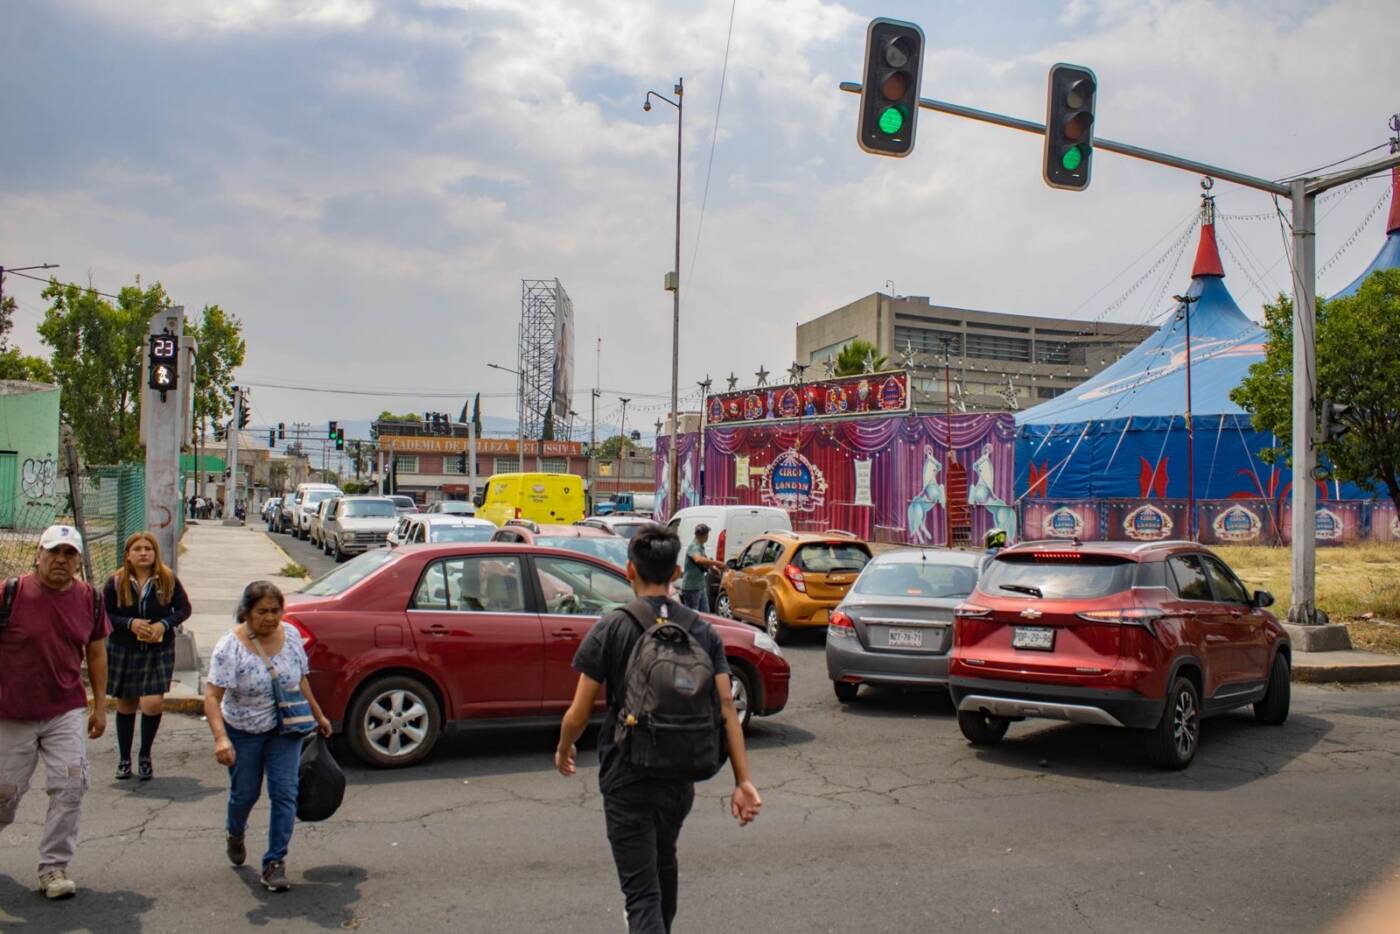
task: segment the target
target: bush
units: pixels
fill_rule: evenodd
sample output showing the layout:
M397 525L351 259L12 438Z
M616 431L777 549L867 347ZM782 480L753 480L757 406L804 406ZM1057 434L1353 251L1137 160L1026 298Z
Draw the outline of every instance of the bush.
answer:
M305 578L310 576L308 569L299 563L292 562L287 564L278 572L280 576L294 578Z

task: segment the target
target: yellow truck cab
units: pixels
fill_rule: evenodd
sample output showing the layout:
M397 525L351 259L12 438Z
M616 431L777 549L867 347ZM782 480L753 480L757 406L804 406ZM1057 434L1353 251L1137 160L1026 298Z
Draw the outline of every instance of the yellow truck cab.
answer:
M577 475L549 473L506 473L493 475L479 495L477 517L488 519L500 527L512 519L526 519L543 524L572 524L585 516L584 480Z

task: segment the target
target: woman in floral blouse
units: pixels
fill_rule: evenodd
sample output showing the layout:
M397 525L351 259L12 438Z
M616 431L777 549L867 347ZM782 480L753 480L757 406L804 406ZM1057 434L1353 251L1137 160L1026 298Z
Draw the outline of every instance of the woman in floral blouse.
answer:
M236 613L238 625L221 638L212 655L205 693L205 713L215 741L215 759L229 768L231 783L227 814L227 856L236 867L246 860L244 833L249 815L259 796L265 774L271 806L268 846L262 860L261 882L269 891L280 892L290 888L285 872L285 861L295 821L302 735L279 731L277 707L267 663L273 668L284 693L301 688L322 734L329 737L333 728L316 701L307 678L308 663L300 634L294 627L283 625L284 596L273 583L257 580L246 587Z

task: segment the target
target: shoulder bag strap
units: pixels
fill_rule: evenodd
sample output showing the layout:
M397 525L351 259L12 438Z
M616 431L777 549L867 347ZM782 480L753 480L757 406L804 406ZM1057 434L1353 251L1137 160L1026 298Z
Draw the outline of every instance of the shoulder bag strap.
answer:
M10 577L4 580L3 590L0 594L0 629L4 628L8 623L12 607L16 597L19 583L19 579L15 577Z

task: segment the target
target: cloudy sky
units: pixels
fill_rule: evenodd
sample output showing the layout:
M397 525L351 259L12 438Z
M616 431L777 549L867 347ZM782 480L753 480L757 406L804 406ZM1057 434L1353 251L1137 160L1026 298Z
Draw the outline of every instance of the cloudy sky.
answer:
M521 278L560 278L576 306L578 410L586 412L600 336L605 417L627 393L647 425L669 386L671 304L661 279L672 264L675 120L670 107L641 111L644 94L685 76L682 391L702 376L785 368L794 356L794 325L894 282L895 290L952 305L1093 319L1127 291L1112 320L1150 321L1188 275L1189 262L1132 290L1195 211L1197 177L1100 153L1087 194L1053 192L1041 183L1039 138L924 112L913 157L899 161L863 155L854 143L856 99L836 83L859 78L865 23L877 14L919 21L930 42L923 94L1032 118L1043 116L1045 70L1056 60L1089 64L1099 74L1098 133L1271 177L1298 173L1384 143L1400 85L1393 0L955 2L737 0L717 135L716 114L732 0L6 0L0 20L0 264L62 263L61 275L106 290L157 279L188 309L215 302L244 320L250 350L240 378L256 387L254 422L364 418L386 407L456 409L467 392L488 393L487 414L510 415L513 378L485 364L513 364ZM1226 230L1228 281L1248 313L1288 279L1277 222L1241 216ZM1387 187L1373 181L1320 207L1319 266L1350 238ZM1382 240L1383 209L1320 280L1323 293L1349 282ZM39 352L40 283L6 279L19 301L18 343ZM455 399L382 398L274 388L266 384L460 393ZM1219 211L1240 216L1272 212L1268 197L1220 183Z

